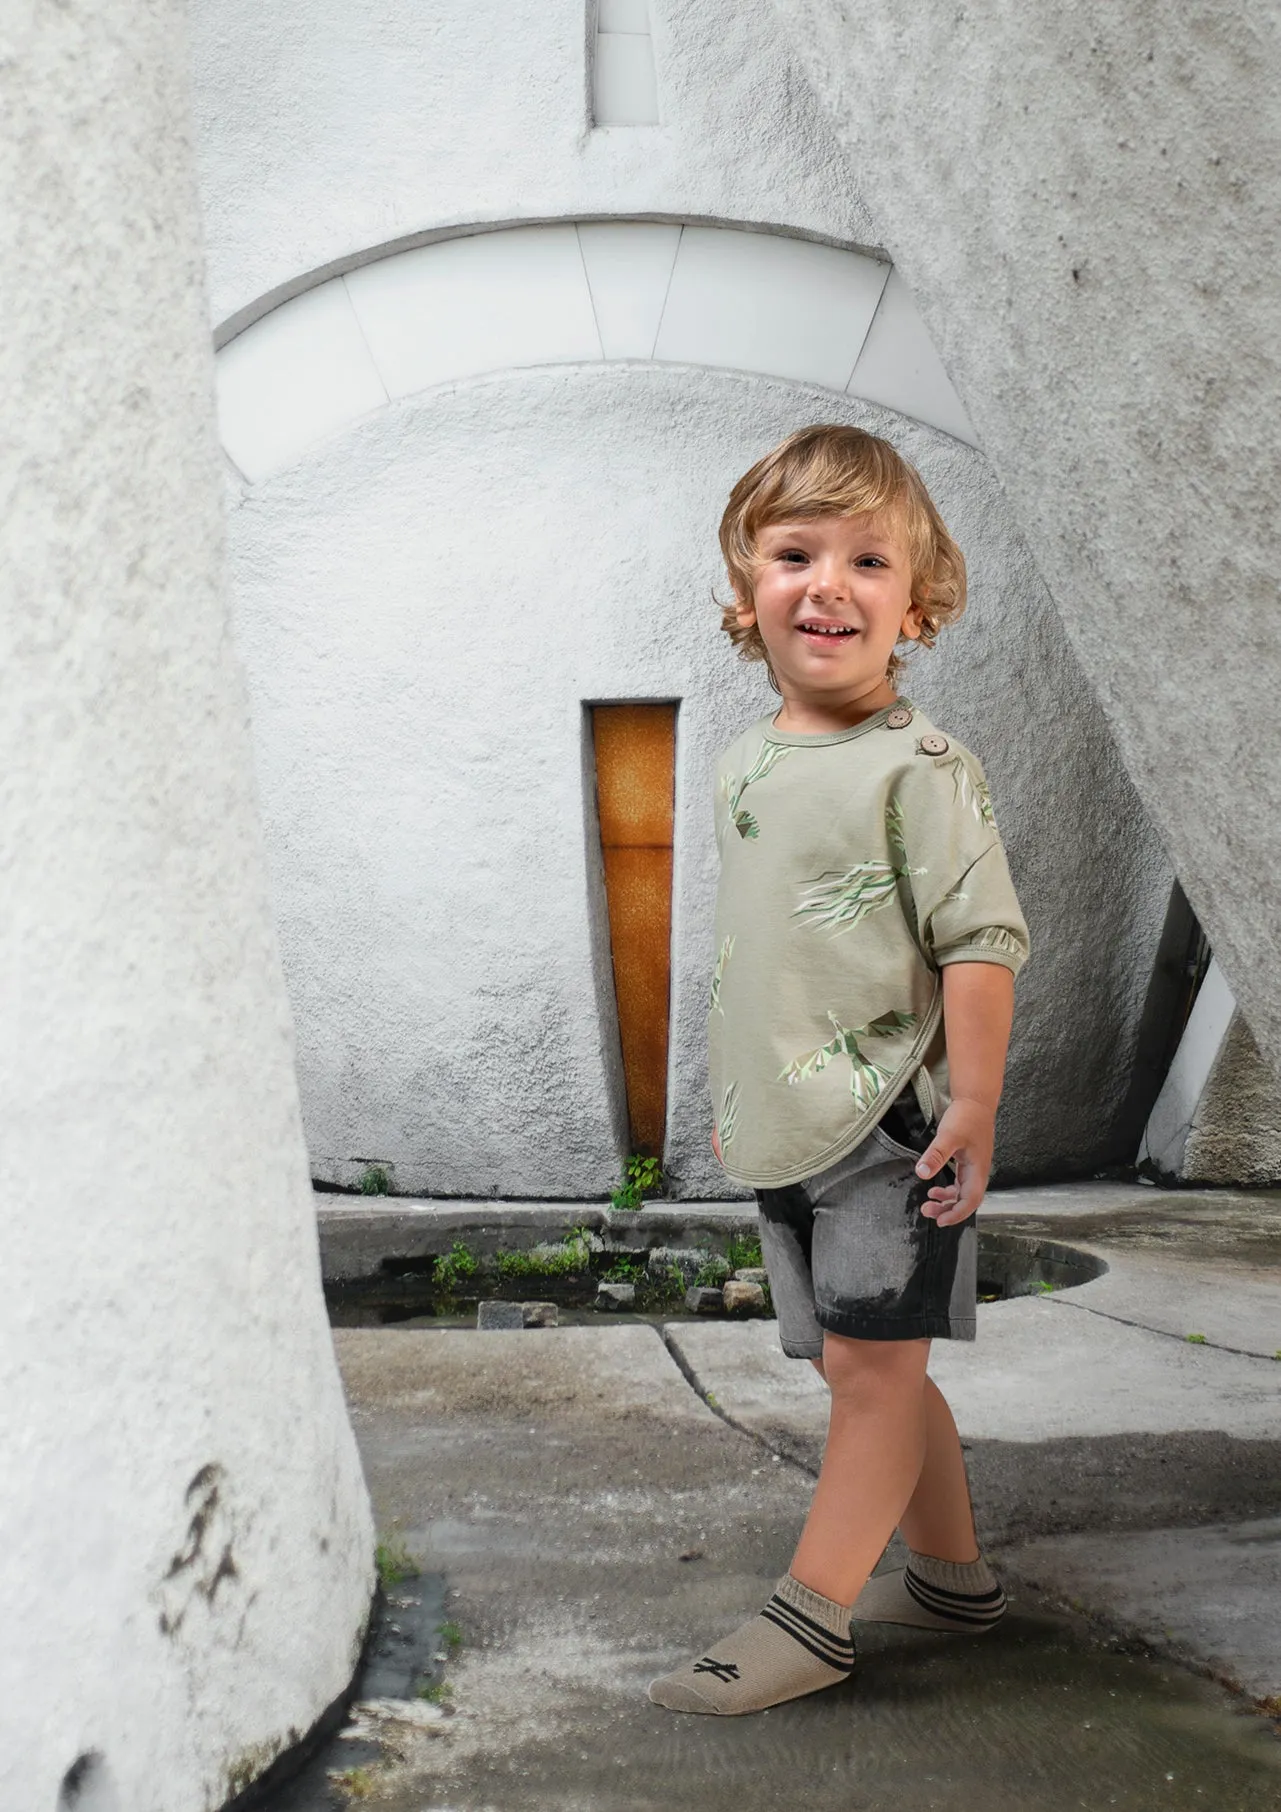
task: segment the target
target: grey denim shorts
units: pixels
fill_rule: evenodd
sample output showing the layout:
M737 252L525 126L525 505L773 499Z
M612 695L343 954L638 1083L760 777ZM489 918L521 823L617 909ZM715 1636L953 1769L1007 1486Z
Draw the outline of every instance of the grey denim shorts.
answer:
M822 1356L824 1329L859 1340L900 1340L926 1337L974 1340L976 1329L977 1267L976 1216L943 1228L919 1211L932 1186L953 1179L950 1163L934 1179L917 1178L914 1164L931 1137L909 1091L855 1149L826 1170L788 1187L756 1190L762 1250L784 1354L804 1359Z

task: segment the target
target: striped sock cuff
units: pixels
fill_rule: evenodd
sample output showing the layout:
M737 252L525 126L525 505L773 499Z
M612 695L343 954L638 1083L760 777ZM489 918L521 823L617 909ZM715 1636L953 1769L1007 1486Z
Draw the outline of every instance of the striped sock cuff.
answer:
M903 1576L903 1585L918 1605L940 1617L971 1626L981 1626L996 1622L1006 1612L1005 1594L982 1556L971 1563L954 1563L909 1551L910 1557Z
M828 1665L843 1671L852 1669L855 1657L851 1625L851 1609L821 1595L794 1578L789 1571L781 1580L761 1614L784 1630Z

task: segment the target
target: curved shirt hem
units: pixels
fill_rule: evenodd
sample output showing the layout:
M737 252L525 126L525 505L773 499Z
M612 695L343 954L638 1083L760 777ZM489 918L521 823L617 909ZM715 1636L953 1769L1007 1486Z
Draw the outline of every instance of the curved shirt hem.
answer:
M942 1018L943 1001L941 975L936 981L934 994L920 1032L900 1070L879 1092L873 1104L875 1111L855 1120L842 1136L812 1159L776 1172L751 1174L731 1168L722 1155L721 1167L730 1179L752 1188L779 1188L799 1183L838 1162L852 1151L871 1133L918 1069Z

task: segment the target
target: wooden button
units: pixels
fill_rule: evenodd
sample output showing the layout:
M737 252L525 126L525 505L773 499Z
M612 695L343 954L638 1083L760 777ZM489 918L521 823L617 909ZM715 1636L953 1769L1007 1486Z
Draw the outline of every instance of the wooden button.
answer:
M949 746L948 740L940 734L928 733L919 739L918 747L922 752L932 756L940 756L948 752Z
M905 727L911 723L913 714L909 708L902 706L898 706L889 711L885 720L887 727L895 729Z

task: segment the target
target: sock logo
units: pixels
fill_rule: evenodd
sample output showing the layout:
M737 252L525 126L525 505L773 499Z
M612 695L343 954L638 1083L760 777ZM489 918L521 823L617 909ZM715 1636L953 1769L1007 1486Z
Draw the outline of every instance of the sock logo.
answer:
M737 1664L715 1660L709 1656L701 1659L694 1665L692 1672L709 1672L723 1683L739 1679L740 1670Z

